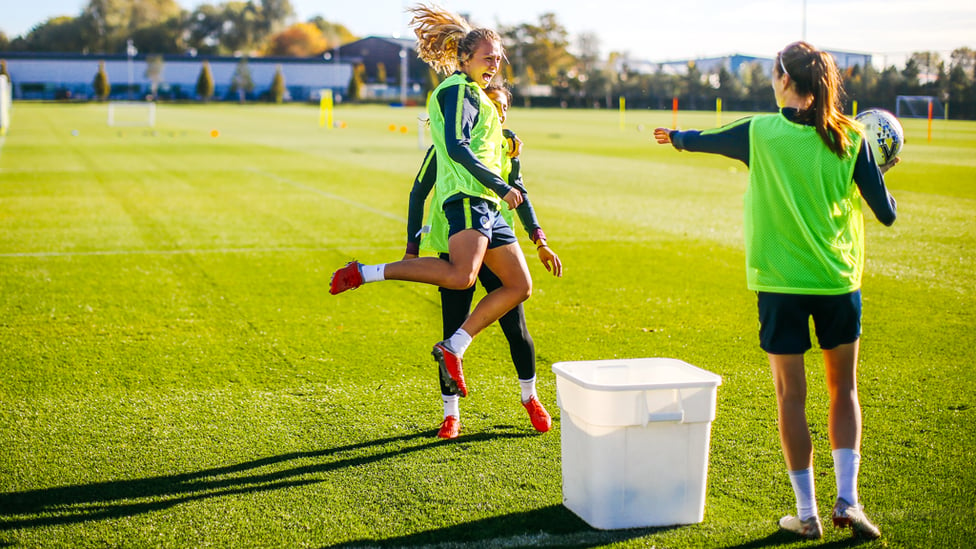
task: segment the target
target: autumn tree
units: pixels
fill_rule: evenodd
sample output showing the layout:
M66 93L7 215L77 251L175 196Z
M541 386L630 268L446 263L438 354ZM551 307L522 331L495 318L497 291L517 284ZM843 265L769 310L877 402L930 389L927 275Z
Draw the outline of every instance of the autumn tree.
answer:
M265 55L273 56L306 57L319 55L327 49L328 44L320 29L312 23L297 23L270 37L263 50Z
M315 16L307 22L318 27L327 43L325 50L333 49L350 42L356 41L359 38L341 24L329 22L320 16Z

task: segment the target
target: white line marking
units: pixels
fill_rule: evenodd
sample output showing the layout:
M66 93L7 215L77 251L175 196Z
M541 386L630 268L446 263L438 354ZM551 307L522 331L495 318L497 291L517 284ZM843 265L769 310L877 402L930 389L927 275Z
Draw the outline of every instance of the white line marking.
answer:
M71 252L30 252L0 253L0 258L29 258L52 257L97 256L150 255L214 254L253 253L282 253L335 251L335 248L299 248L241 248L207 249L151 250L114 250ZM388 212L374 208L366 204L354 201L342 196L315 188L276 174L250 167L249 171L297 188L324 196L376 214L401 223L406 223L406 219ZM4 138L0 138L1 146ZM372 250L376 247L367 247Z
M28 252L0 253L0 258L26 258L59 257L108 256L147 255L179 255L202 254L241 254L264 253L296 253L319 252L334 252L336 248L307 248L296 247L292 248L240 248L206 249L153 250L114 250L67 252ZM394 247L356 247L356 249L394 249Z
M278 181L300 189L319 194L328 198L342 202L401 223L406 223L407 219L403 217L381 210L372 207L366 204L348 199L348 198L321 190L273 173L257 169L251 168L249 171Z

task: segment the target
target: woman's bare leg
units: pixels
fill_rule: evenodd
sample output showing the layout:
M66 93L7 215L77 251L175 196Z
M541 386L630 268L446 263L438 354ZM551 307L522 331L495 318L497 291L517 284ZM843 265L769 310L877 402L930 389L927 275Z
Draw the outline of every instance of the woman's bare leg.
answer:
M486 254L489 239L477 230L468 229L459 232L450 237L449 244L450 261L434 257L425 257L394 262L386 264L384 268L384 279L389 280L396 280L426 283L450 289L466 289L473 285L477 279L477 275Z
M473 337L531 296L532 284L523 254L517 242L489 250L485 253L484 262L499 279L503 285L481 299L462 326L463 330Z
M781 444L789 471L794 471L806 469L812 466L813 454L811 439L805 411L805 405L807 389L805 375L803 354L782 355L769 353L768 357L772 370L778 405L778 422Z

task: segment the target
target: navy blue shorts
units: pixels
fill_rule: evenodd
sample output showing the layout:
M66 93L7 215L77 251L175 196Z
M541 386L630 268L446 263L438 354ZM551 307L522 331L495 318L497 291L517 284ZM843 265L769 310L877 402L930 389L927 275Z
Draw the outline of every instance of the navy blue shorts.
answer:
M491 249L518 242L515 233L502 216L495 203L482 198L466 196L459 198L451 198L442 206L449 225L448 237L467 229L476 229L490 240L487 248Z
M809 318L813 318L816 336L820 347L829 350L841 345L856 342L860 336L862 307L860 290L841 295L806 295L757 292L760 327L759 336L761 349L771 354L802 354L811 348Z

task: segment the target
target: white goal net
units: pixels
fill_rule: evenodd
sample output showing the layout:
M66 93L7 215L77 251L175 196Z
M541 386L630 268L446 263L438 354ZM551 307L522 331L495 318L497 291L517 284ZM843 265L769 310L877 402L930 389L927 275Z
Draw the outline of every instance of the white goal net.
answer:
M896 110L895 115L899 118L928 118L929 114L929 106L931 103L931 114L933 118L942 118L944 111L943 103L933 96L897 96L896 101Z
M156 120L156 103L152 102L112 102L108 103L107 122L108 126L143 126L154 127Z

